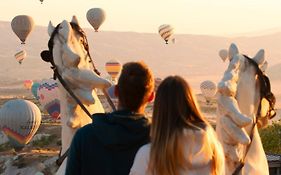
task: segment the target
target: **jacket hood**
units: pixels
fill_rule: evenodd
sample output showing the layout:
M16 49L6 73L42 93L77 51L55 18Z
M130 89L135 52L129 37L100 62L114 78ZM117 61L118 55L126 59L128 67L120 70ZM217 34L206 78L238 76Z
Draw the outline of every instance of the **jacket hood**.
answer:
M94 130L94 134L103 146L109 149L120 150L124 149L128 149L137 145L144 144L148 142L149 134L149 121L144 115L136 114L126 110L121 111L116 111L112 113L108 114L97 114L92 116L94 121L92 124Z

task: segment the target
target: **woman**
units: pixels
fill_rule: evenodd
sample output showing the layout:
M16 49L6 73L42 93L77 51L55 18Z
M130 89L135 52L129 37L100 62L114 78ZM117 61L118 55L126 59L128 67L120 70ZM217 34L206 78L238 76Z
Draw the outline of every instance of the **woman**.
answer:
M182 78L178 76L170 76L163 81L160 85L157 92L154 107L151 130L151 143L141 147L136 156L131 170L130 175L206 175L219 175L224 174L224 156L222 148L216 137L213 129L200 113L195 100L192 94L191 89L187 82Z

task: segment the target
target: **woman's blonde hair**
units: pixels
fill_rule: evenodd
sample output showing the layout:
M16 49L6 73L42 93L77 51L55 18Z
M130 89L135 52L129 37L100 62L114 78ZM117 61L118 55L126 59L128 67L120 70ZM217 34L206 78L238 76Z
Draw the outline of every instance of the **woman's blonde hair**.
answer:
M191 168L191 163L189 159L190 155L186 155L183 142L184 129L207 132L207 126L209 126L208 122L203 118L198 108L190 87L184 79L178 76L169 76L160 85L157 91L154 106L151 130L151 146L150 159L148 171L154 175L179 175L180 170L185 170ZM209 149L210 147L208 141L213 138L203 136L203 145L201 150L206 152L212 156L212 174L218 174L221 170L219 156L216 155L217 153L216 149Z

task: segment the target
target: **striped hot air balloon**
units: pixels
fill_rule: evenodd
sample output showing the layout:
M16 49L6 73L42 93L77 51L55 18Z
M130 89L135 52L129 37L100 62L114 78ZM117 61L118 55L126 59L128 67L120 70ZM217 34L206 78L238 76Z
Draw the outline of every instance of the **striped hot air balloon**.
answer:
M165 24L164 24L160 26L158 31L161 37L165 40L166 44L168 44L168 40L169 42L170 38L171 40L174 32L174 29L171 25Z
M11 100L5 103L1 109L0 112L0 127L2 130L7 136L9 140L11 145L15 148L16 151L21 149L27 144L28 144L38 129L41 123L41 113L39 109L35 104L30 101L19 99L15 99L17 100Z
M58 84L55 80L51 79L45 79L47 80L42 80L42 82L41 82L37 92L38 99L43 108L47 111L52 118L57 119L60 117L60 106L59 93Z
M105 68L107 72L111 77L114 82L120 73L122 68L122 67L121 63L117 60L113 59L109 61L105 64Z
M25 80L23 85L24 85L25 88L29 90L30 90L33 84L33 81L31 80Z
M215 83L209 80L205 80L207 81L203 81L200 85L200 87L201 91L207 102L208 103L209 103L211 98L214 97L217 91L217 87Z
M15 55L16 60L19 62L20 65L25 58L26 58L27 54L28 53L24 50L20 50L22 51L17 52Z
M228 50L224 49L222 49L219 51L219 55L224 62L227 58L228 56Z

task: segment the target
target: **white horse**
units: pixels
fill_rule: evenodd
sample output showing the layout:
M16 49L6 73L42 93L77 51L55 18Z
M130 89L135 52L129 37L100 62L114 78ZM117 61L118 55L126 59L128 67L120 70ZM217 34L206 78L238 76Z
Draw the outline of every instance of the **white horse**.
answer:
M102 78L94 71L93 72L94 67L89 53L87 40L84 32L79 26L78 22L75 15L70 23L65 20L56 27L54 27L50 21L48 28L48 32L51 38L48 45L49 47L49 51L45 51L45 56L41 54L42 58L46 61L51 62L59 74L71 90L83 104L90 114L97 113L104 113L103 107L96 93L95 88L99 88L102 89L107 88L111 85L110 82ZM86 114L69 93L59 80L60 99L62 132L61 136L62 140L62 146L61 155L63 155L68 149L71 143L73 137L78 128L92 122L91 118ZM58 170L56 174L65 174L66 158Z
M239 162L244 162L244 166L242 168L237 174L246 175L265 175L269 174L268 164L258 131L258 126L264 126L266 122L268 112L271 112L269 102L262 97L261 91L262 83L259 79L260 74L257 73L257 69L264 71L266 62L264 55L264 50L260 50L253 59L249 59L247 56L239 54L238 49L235 44L231 44L228 55L228 59L230 60L229 65L221 81L218 85L218 112L216 130L224 149L226 161L226 175L231 174L242 164ZM258 120L256 125L257 117L263 120Z

